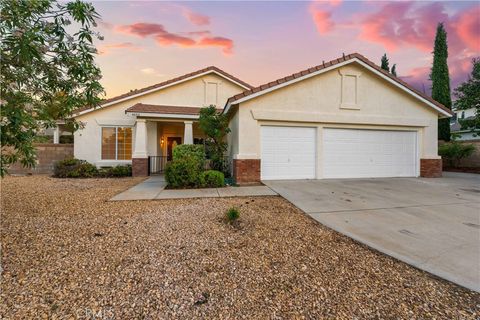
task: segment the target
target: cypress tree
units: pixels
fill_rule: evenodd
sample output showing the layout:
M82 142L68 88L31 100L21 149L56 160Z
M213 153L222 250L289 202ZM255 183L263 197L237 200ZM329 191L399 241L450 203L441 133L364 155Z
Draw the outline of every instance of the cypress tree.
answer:
M391 74L396 77L397 77L396 66L396 64L394 64L391 69Z
M389 65L389 61L387 57L386 53L382 56L381 61L381 68L387 71L388 72L390 72Z
M442 104L449 109L451 109L452 103L451 98L449 72L447 61L448 56L447 33L445 30L443 23L438 23L434 44L433 59L433 63L430 75L430 79L432 82L432 98ZM446 141L450 141L450 128L449 119L438 119L438 139Z

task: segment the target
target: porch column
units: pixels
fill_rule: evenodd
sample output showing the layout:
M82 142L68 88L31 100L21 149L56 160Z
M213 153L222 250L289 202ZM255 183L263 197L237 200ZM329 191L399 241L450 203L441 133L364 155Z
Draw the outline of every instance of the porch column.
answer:
M192 124L193 126L193 121L184 121L184 144L193 144L193 129Z
M58 126L57 125L54 129L53 136L53 143L55 144L59 144L60 132L60 130Z
M137 119L136 124L135 139L134 150L132 156L132 176L147 176L149 172L148 171L148 165L147 142L147 136L146 119Z

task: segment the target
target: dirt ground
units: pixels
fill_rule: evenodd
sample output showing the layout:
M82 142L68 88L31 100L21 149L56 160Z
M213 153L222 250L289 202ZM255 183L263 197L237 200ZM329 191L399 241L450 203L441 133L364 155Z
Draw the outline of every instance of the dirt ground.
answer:
M474 319L480 317L480 295L430 275L372 250L326 228L306 216L281 197L262 197L149 201L108 202L112 196L139 182L142 179L58 179L42 176L8 177L1 181L1 264L2 268L0 318L5 319L195 319L321 318L436 319ZM233 206L240 209L239 225L231 226L224 221L224 211Z

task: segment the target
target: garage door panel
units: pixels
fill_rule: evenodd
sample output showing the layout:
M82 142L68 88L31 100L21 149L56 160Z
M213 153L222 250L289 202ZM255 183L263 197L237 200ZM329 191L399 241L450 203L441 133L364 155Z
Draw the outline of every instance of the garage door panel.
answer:
M347 129L334 129L326 128L323 133L323 176L326 178L354 178L377 177L393 177L416 176L418 163L417 150L416 132L410 131L393 131L371 130Z
M266 180L285 179L308 179L315 178L316 154L316 128L294 127L270 126L261 126L261 177Z

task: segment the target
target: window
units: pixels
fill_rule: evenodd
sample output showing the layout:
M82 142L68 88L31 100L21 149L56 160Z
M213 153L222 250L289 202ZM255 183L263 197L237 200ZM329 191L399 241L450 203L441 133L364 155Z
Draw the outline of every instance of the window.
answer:
M461 115L461 119L464 119L465 117L465 111L462 111Z
M102 160L131 160L132 152L132 127L102 127Z

